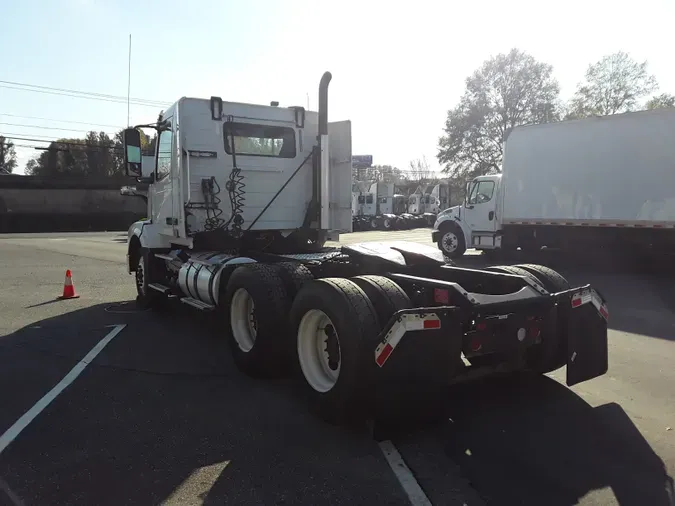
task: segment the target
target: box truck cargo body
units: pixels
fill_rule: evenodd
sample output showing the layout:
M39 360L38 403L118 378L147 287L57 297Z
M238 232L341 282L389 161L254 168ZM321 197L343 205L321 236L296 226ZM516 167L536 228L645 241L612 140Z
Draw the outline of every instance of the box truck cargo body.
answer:
M502 175L478 177L469 184L466 202L441 213L434 227L433 237L441 249L451 256L461 255L466 247L481 249L552 247L577 248L597 247L630 249L643 248L662 249L675 247L675 109L672 108L514 128L505 143Z

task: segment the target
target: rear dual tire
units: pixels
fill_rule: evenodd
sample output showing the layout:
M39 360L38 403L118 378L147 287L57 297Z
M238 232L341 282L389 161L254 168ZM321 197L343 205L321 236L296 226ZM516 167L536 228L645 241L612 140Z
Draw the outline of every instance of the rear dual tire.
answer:
M560 326L560 322L554 333L541 335L541 343L535 345L529 349L526 358L527 368L535 372L543 374L554 371L564 366L567 362L566 329ZM519 265L489 267L485 270L507 273L533 279L543 286L550 294L570 289L570 285L566 278L554 270L544 266L535 264L517 264Z
M290 263L286 265L249 265L237 268L230 277L224 300L225 307L229 309L230 344L235 362L240 369L251 376L277 376L291 367L313 413L326 422L338 425L358 424L370 415L389 420L407 419L412 411L419 417L419 399L428 399L432 385L425 382L423 392L409 382L410 378L385 382L379 381L379 369L375 362L375 352L380 334L396 311L412 307L411 302L405 291L390 279L380 276L358 276L350 279L328 278L313 280L305 267ZM255 311L254 324L248 322L252 308L264 308L264 312Z

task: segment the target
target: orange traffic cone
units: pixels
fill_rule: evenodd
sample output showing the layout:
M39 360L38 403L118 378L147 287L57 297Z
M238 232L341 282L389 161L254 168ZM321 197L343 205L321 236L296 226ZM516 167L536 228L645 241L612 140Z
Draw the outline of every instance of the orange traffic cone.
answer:
M64 285L63 292L62 296L59 296L58 299L66 299L79 298L79 294L76 294L72 279L72 274L69 268L66 272Z

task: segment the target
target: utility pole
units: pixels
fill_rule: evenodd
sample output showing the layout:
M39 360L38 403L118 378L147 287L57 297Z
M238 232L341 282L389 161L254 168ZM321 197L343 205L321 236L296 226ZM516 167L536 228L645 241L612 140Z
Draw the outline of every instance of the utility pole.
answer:
M129 38L128 61L128 90L127 99L128 97L127 106L127 127L131 126L130 125L130 83L131 61L131 34L129 34Z

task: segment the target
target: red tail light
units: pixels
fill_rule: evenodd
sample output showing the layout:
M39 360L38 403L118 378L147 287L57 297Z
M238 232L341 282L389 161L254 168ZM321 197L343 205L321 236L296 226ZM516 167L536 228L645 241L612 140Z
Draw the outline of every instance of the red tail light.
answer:
M449 304L449 291L446 289L434 288L434 301L439 304L443 304L445 305Z

